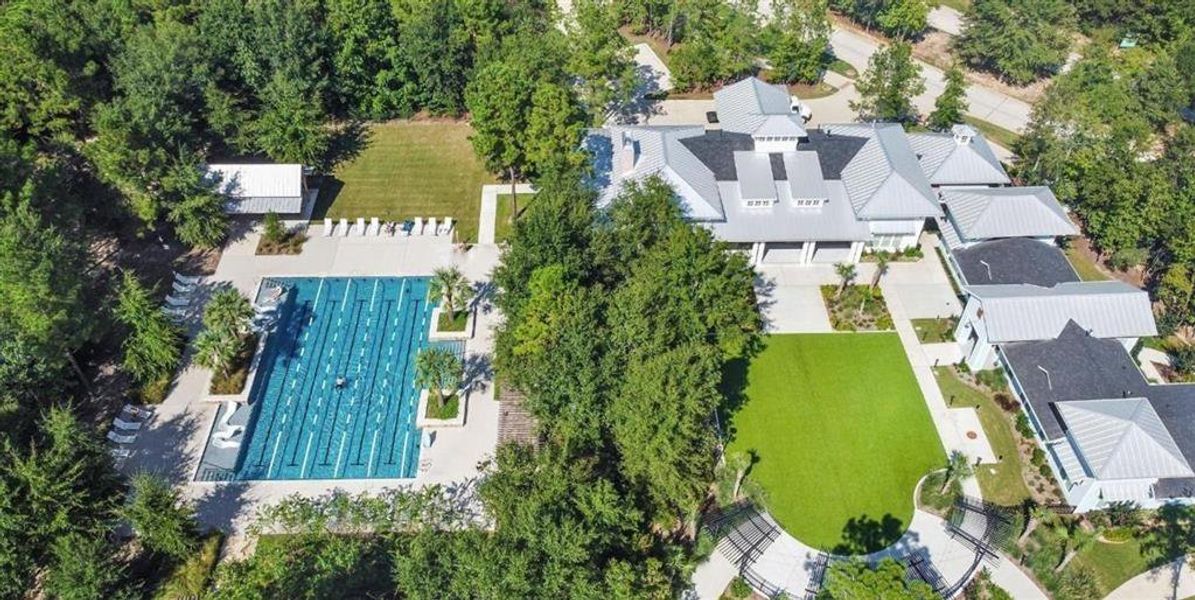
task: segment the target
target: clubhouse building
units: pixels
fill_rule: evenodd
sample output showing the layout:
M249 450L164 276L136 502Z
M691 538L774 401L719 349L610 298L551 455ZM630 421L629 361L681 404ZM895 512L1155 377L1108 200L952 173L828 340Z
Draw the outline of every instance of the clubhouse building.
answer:
M716 109L706 126L612 126L592 131L585 142L595 165L594 181L605 203L613 199L626 183L655 175L672 185L688 218L709 228L717 237L750 254L752 264L771 263L799 264L857 262L864 250L900 251L916 245L927 219L943 216L938 194L953 187L1007 186L1011 181L986 141L971 126L957 125L951 133L906 133L900 123L856 123L807 128L787 90L752 77L714 92Z

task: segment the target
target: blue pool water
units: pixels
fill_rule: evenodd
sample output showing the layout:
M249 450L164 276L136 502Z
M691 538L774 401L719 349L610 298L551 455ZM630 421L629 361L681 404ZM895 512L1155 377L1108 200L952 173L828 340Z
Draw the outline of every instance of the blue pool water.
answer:
M427 278L351 278L272 278L262 288L278 283L289 290L279 308L276 325L268 336L250 398L252 413L246 432L248 438L237 461L236 479L342 479L414 477L418 470L421 433L414 424L419 393L413 382L415 355L428 344L427 336L432 306L427 299ZM336 386L339 377L345 378L344 386Z

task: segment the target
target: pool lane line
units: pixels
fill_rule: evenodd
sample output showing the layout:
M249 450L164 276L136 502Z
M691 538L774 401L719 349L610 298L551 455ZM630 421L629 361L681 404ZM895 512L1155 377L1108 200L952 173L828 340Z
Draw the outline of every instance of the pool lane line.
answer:
M388 397L390 401L385 404L384 409L388 416L393 413L392 419L387 419L382 426L384 431L393 427L393 432L387 434L384 444L389 443L389 451L385 453L383 464L388 465L397 465L395 454L398 444L398 438L401 428L401 416L404 406L403 398L404 392L404 383L408 379L407 375L414 361L414 356L412 352L412 344L418 335L415 326L418 315L411 305L418 305L417 301L407 302L406 309L402 313L404 317L401 327L402 334L399 346L402 353L401 368L388 377L389 381L398 381L392 384L395 390L394 394Z
M311 411L311 401L316 392L316 387L320 386L321 392L327 387L327 377L320 377L318 362L313 365L303 365L307 367L302 369L303 381L301 391L297 396L299 400L291 413L294 417L292 426L286 430L285 454L290 456L284 459L290 468L298 467L303 468L298 459L298 454L302 441L301 432L306 429L303 425ZM331 313L336 310L337 302L333 300L323 305L327 308L322 312L312 309L313 321L318 321L315 328L319 334L317 338L318 343L309 355L309 361L317 361L331 341L327 331L331 326Z
M419 319L421 313L427 305L418 300L413 300L407 305L411 308L407 331L412 332L406 339L403 366L398 379L397 409L394 420L394 431L389 454L386 464L391 465L396 464L395 450L398 443L398 437L405 425L403 417L404 409L407 415L406 420L412 420L413 414L417 409L418 401L418 392L414 390L415 386L412 378L411 383L412 393L409 395L404 392L402 383L408 380L407 374L416 360L413 350L421 349L420 344L423 335L415 326ZM403 465L398 465L401 470Z
M328 406L322 411L317 412L317 416L331 417L325 419L325 423L318 428L319 434L319 448L324 454L318 464L322 466L334 466L330 461L333 438L336 431L345 394L347 390L341 390L329 399ZM347 373L352 365L351 358L359 337L358 332L364 322L362 308L365 302L354 294L353 309L349 315L351 321L350 330L345 337L349 345L342 353L349 361L343 369L338 369L337 373ZM327 443L323 440L327 429Z
M389 314L393 304L388 300L383 300L381 318L375 318L371 322L381 326L381 331L373 348L377 352L371 352L369 363L371 376L369 380L368 388L361 396L364 400L364 413L361 419L360 436L354 435L354 439L360 442L355 444L356 448L356 454L351 464L358 467L362 464L361 457L370 424L369 418L372 413L372 399L375 395L379 379L385 380L379 364L383 359L383 350L389 350L388 359L393 353L393 346L386 348L381 347L385 342L387 329L389 329ZM354 434L356 434L356 426L354 426Z

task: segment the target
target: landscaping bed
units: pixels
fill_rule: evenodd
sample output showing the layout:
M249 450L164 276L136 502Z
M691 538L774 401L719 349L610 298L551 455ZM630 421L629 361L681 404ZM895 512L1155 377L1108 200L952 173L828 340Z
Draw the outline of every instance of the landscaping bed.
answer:
M248 334L242 337L242 344L241 348L226 371L222 373L214 373L211 380L209 392L214 395L225 395L240 394L244 389L258 341L258 336L254 334Z
M446 397L442 408L433 400L429 399L424 416L429 419L437 419L441 420L454 419L458 416L460 401L459 394L453 394L450 396Z
M303 245L308 239L307 235L303 232L299 231L288 231L279 240L272 240L268 239L264 236L260 238L256 250L256 255L295 255L301 253Z
M840 286L827 285L821 287L821 293L826 305L833 328L838 331L884 331L894 329L894 324L880 289L861 285L848 285L839 292Z
M465 331L468 321L469 311L465 310L459 310L454 315L450 315L444 312L439 313L437 324L437 330L441 332L460 332Z
M753 452L757 458L747 477L764 489L767 508L788 533L816 548L854 553L876 550L898 539L912 519L915 487L924 474L945 464L944 452L898 336L892 333L873 334L808 334L767 336L764 349L740 372L729 373L727 378L746 383L743 406L725 418L729 452Z

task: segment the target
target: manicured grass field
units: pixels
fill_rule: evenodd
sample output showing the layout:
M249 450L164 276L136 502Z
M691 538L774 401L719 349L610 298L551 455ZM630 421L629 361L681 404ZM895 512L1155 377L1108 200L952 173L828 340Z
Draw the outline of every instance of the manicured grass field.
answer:
M499 194L497 198L498 202L496 211L495 234L495 242L502 242L508 240L513 233L514 227L514 220L512 216L514 205L512 194ZM518 194L518 214L522 215L533 202L535 198L534 194Z
M924 474L943 465L946 458L928 411L896 333L774 335L767 338L765 349L751 361L745 372L745 404L730 418L731 451L754 451L759 458L749 475L765 489L769 511L788 532L805 543L824 549L855 553L878 549L896 540L912 520L914 486Z
M437 218L452 216L456 222L456 241L476 241L482 185L496 182L475 155L468 138L472 131L468 123L447 121L396 121L369 126L366 146L360 154L337 167L333 179L321 185L321 194L312 218L320 221L323 217L355 219L377 217L383 221L397 221L412 217Z

